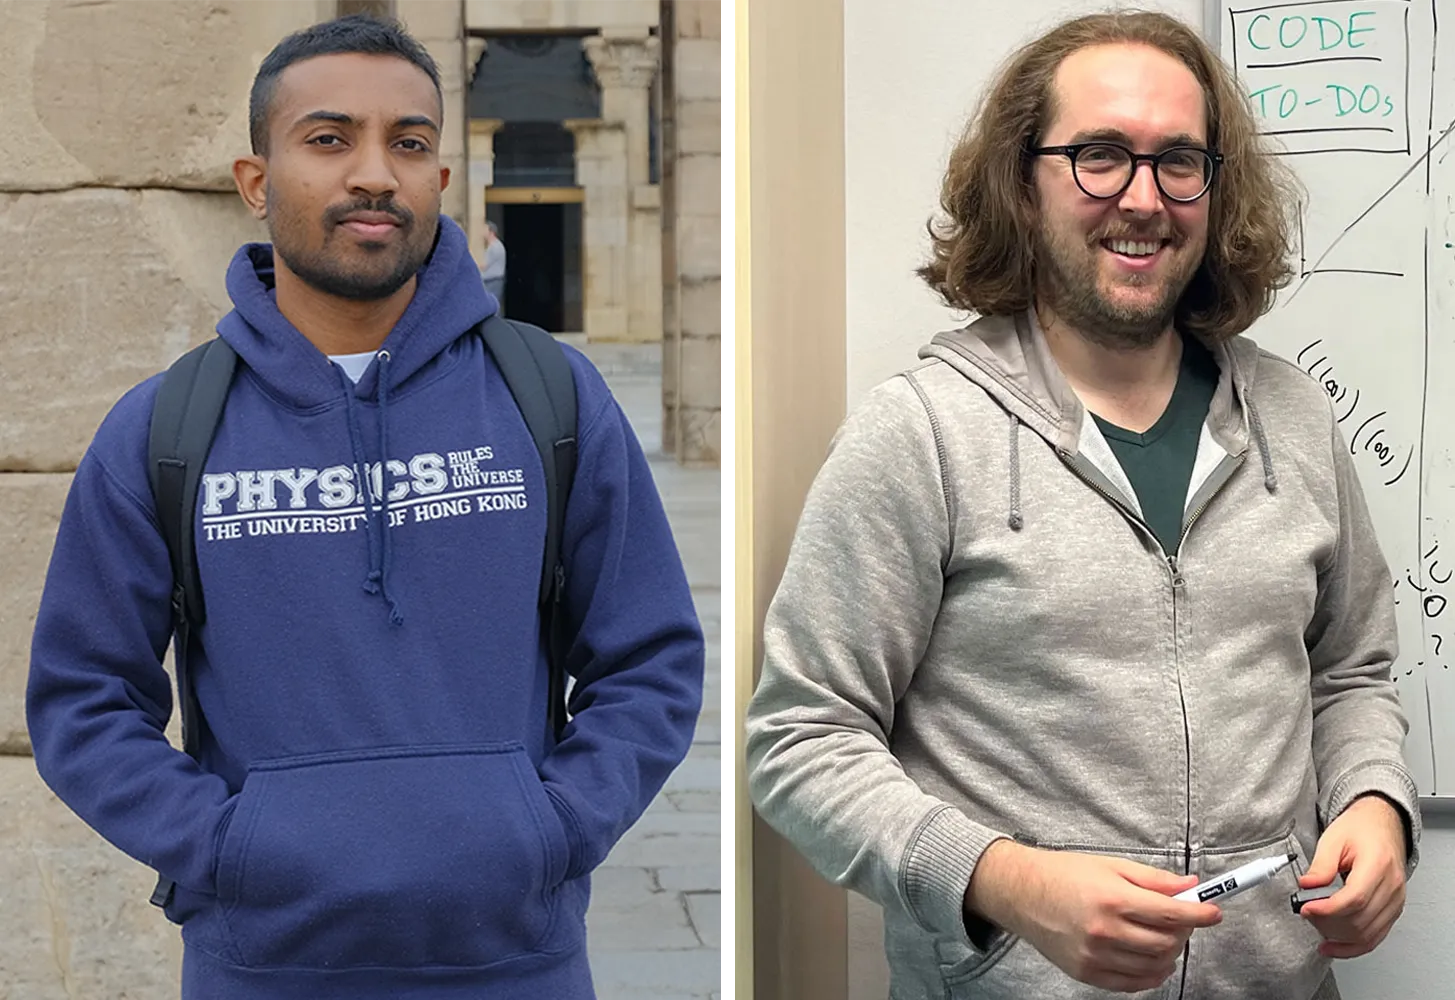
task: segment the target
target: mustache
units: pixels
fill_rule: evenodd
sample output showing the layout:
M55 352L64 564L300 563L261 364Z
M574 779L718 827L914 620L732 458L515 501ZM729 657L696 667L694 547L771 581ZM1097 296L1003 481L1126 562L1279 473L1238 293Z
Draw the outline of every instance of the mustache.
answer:
M394 203L389 198L377 201L361 200L344 205L331 206L325 213L324 220L330 227L340 225L348 215L361 212L374 212L388 215L402 227L410 227L414 221L414 216L408 209Z

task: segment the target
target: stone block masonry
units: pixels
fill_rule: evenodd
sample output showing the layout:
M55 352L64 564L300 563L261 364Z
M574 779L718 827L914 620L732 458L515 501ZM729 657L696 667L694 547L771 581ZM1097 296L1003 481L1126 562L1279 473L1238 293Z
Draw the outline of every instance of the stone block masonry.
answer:
M70 476L66 474L0 474L0 549L5 569L0 575L0 754L30 754L30 745L24 714L24 698L29 662L30 640L45 574Z
M0 313L0 408L0 472L73 470L106 412L127 389L163 369L190 346L211 337L217 320L231 308L223 283L226 266L239 244L268 237L235 194L87 188L43 194L0 194Z
M0 132L25 139L0 145L0 191L46 191L88 186L233 191L231 161L248 150L248 93L257 65L283 36L333 14L335 4L326 0L289 0L261 3L233 0L199 3L182 0L117 0L93 3L26 0L5 0L0 5Z
M128 390L210 335L228 308L224 270L239 244L268 237L236 195L230 169L235 158L248 152L248 93L259 62L284 35L334 14L333 0L281 0L274 2L163 0L81 3L0 0L0 130L21 140L0 145L0 444L0 879L7 905L0 909L0 998L23 1000L156 1000L177 995L181 950L179 931L147 902L155 876L97 836L44 786L31 759L23 709L31 630L70 476L106 411Z

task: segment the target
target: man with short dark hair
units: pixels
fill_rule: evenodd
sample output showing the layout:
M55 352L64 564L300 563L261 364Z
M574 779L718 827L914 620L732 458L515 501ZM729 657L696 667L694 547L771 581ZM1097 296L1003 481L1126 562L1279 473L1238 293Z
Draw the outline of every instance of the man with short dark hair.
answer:
M1191 29L1160 13L1116 13L1074 19L1031 43L1009 61L950 160L927 279L951 306L981 314L969 327L934 338L915 367L879 386L846 422L812 490L765 626L763 675L747 716L751 792L762 813L825 875L882 903L895 1000L1089 1000L1109 990L1197 1000L1330 1000L1338 996L1328 960L1367 953L1399 916L1420 833L1416 791L1401 754L1406 727L1389 674L1397 643L1390 577L1326 393L1300 370L1240 337L1289 278L1289 186L1229 72ZM1273 881L1231 897L1223 873L1266 860ZM1294 893L1331 883L1344 872L1345 886L1293 913ZM1174 898L1212 877L1216 883L1189 899Z
M136 386L110 412L74 475L36 624L27 707L36 765L53 790L101 835L175 884L164 903L185 939L182 996L196 1000L593 997L584 931L590 876L686 753L701 700L704 647L684 573L641 448L598 372L576 351L567 351L577 402L575 481L566 502L555 610L569 639L562 663L574 680L564 729L551 725L550 655L539 604L548 508L543 463L517 403L477 330L493 310L460 227L438 213L449 174L438 158L443 109L437 70L424 49L396 24L353 15L287 37L263 62L252 90L252 154L235 161L236 188L273 240L240 248L226 276L234 307L217 329L240 360L201 480L194 525L207 617L192 633L187 671L200 713L195 757L171 747L164 735L173 700L161 661L171 632L173 575L148 477L148 429L160 378Z

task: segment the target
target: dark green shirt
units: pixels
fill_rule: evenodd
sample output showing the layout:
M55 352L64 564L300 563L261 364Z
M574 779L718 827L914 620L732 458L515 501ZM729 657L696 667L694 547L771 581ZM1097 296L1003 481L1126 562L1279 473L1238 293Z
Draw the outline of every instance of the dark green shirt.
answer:
M1211 351L1192 338L1185 338L1177 384L1165 411L1153 426L1142 434L1126 430L1095 416L1096 422L1122 467L1137 496L1145 520L1168 555L1175 555L1180 540L1183 514L1201 432L1220 373Z

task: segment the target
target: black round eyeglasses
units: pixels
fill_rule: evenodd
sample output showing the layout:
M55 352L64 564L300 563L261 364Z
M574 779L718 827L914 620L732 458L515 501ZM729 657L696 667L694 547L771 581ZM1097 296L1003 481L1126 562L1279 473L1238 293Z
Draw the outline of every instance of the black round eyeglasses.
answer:
M1070 159L1074 179L1081 190L1094 199L1108 199L1118 197L1130 187L1138 162L1151 162L1155 182L1162 195L1171 201L1185 203L1197 201L1210 189L1223 156L1216 151L1193 146L1175 146L1156 153L1136 153L1121 144L1102 142L1086 142L1068 145L1039 147L1028 150L1033 155L1064 155Z

